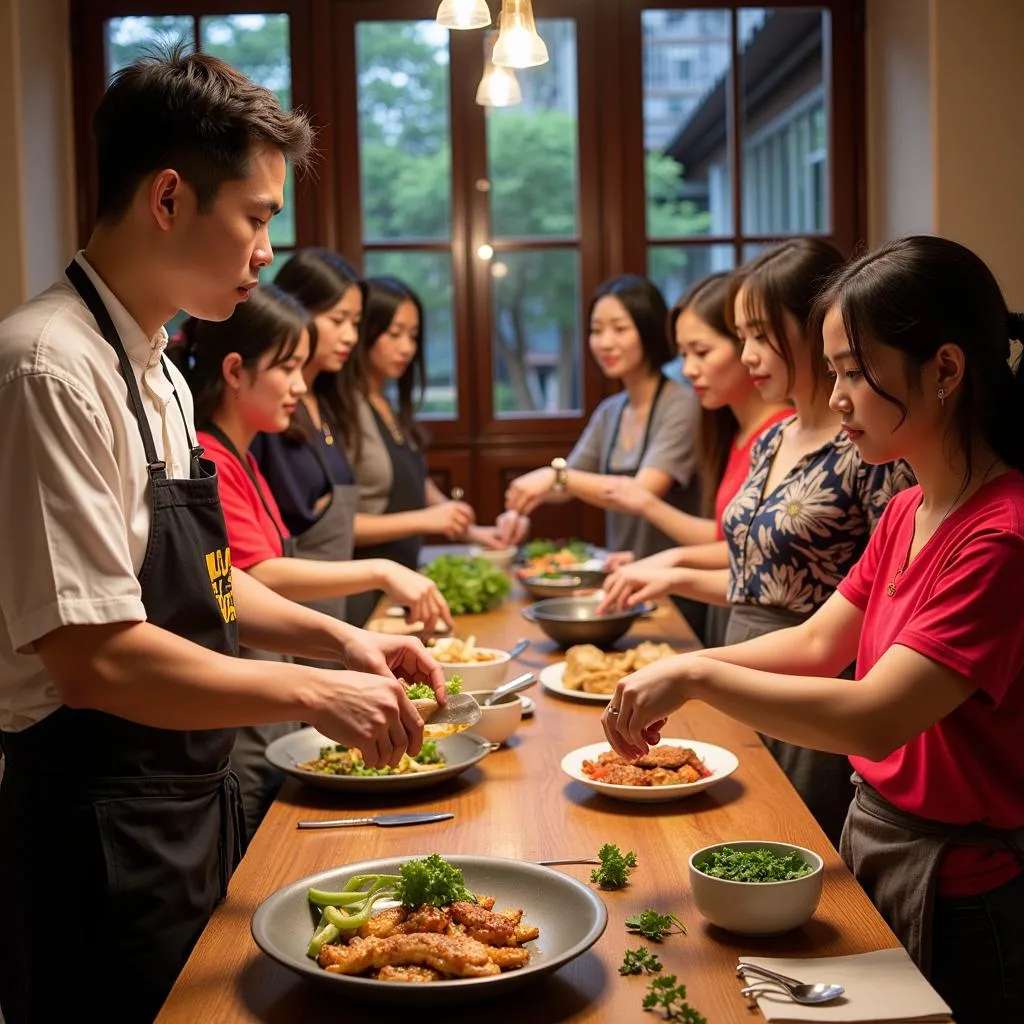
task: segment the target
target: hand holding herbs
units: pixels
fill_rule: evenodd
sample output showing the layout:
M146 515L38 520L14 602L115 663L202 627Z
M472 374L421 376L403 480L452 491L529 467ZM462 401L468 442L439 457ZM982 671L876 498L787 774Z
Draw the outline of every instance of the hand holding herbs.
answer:
M701 862L695 865L701 872L715 878L740 882L778 882L796 879L810 873L813 869L794 849L782 856L766 848L744 851L735 850L729 847L723 849L712 853Z
M682 921L675 915L670 913L662 915L649 907L639 914L627 918L625 922L627 929L632 932L638 932L651 941L659 942L675 928L680 933L685 934L686 929Z
M637 863L635 853L631 851L623 855L617 845L611 844L605 844L599 851L600 866L591 872L591 881L598 884L602 889L618 889L624 887L627 883L631 869L636 867Z
M406 694L410 700L422 699L431 700L435 699L435 695L433 690L428 684L420 682L412 685L407 689ZM462 683L460 675L454 675L446 685L446 692L449 696L458 694L462 692Z
M707 1024L706 1018L691 1007L686 1001L686 989L684 985L676 985L676 974L657 977L651 981L642 1005L644 1010L662 1010L664 1020L680 1022L684 1024Z
M386 899L397 900L408 909L426 905L440 907L458 901L476 903L476 898L465 886L462 871L435 853L425 858L409 861L400 866L398 875L358 875L353 877L339 893L310 888L307 895L310 903L322 909L320 921L307 949L307 955L315 960L324 945L335 941L342 932L358 929L369 920L375 903Z
M629 949L625 951L623 962L619 968L620 975L636 975L646 973L659 974L662 969L662 964L657 955L652 953L645 947L641 946L636 949Z
M436 584L453 615L480 613L488 610L498 604L510 591L511 585L507 576L487 559L441 554L420 571Z

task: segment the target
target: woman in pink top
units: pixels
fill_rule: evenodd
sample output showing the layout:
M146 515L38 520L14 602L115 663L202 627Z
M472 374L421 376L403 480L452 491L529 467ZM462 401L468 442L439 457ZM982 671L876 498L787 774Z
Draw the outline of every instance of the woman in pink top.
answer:
M606 488L608 499L621 511L642 516L682 545L634 562L632 552L618 552L609 557L609 568L616 570L633 563L614 578L642 577L648 569L681 567L700 568L728 568L728 555L721 524L723 512L748 474L752 445L768 427L793 414L790 404L774 404L763 401L741 359L741 344L727 323L726 311L736 274L718 273L701 280L679 299L669 315L669 332L680 354L685 357L684 372L701 401L702 411L698 444L698 462L702 492L701 516L693 516L670 505L628 477L612 477ZM707 646L723 643L729 609L710 606L701 639Z
M670 659L621 681L605 714L605 730L618 751L633 758L657 741L667 715L689 699L702 699L761 731L792 743L851 755L857 789L840 846L844 858L918 964L950 1004L958 1024L1024 1021L1024 627L1020 612L1024 557L1024 380L1013 364L1010 340L1024 337L1024 316L1009 313L996 280L982 261L963 246L940 238L920 236L896 241L845 267L821 301L825 353L835 380L831 402L862 457L874 465L905 458L920 484L892 498L861 559L824 605L802 625L726 648ZM830 678L857 654L857 683Z

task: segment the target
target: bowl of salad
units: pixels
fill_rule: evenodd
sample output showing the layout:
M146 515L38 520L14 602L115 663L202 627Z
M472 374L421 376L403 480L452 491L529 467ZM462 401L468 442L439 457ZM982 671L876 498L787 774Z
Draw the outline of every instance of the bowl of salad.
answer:
M740 935L757 936L781 934L800 927L812 917L819 903L823 886L823 859L813 851L786 843L756 840L737 840L708 846L694 852L689 859L689 880L695 905L705 919L723 929Z
M448 605L452 614L456 616L486 612L501 603L511 590L511 583L503 571L486 558L446 554L436 557L420 571L435 583Z
M546 574L574 570L602 570L604 559L602 553L595 547L581 540L574 538L566 541L538 539L529 542L519 549L517 576L521 579Z

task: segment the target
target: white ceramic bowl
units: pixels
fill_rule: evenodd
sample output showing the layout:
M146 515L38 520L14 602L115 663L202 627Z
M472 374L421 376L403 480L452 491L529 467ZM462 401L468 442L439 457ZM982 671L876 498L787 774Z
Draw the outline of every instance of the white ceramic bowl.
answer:
M497 655L492 660L475 662L457 662L439 661L446 680L450 680L457 675L461 677L463 690L492 692L506 681L511 660L507 651L498 649L480 647L476 649ZM435 655L444 649L445 639L439 639L431 650Z
M484 558L503 571L509 572L518 553L518 549L514 547L496 550L478 546L471 546L469 550L470 557Z
M799 927L812 917L820 900L823 884L823 859L811 850L785 842L739 840L715 844L696 851L689 859L689 880L695 905L705 919L721 928L740 935L757 936L782 934ZM698 866L712 853L720 851L725 847L740 851L766 848L781 856L795 850L814 870L800 878L778 882L742 882L716 878L702 872Z
M470 691L481 706L481 719L472 728L472 732L492 743L505 743L517 729L522 719L523 706L518 694L507 695L499 702L490 706L484 706L483 702L493 691Z

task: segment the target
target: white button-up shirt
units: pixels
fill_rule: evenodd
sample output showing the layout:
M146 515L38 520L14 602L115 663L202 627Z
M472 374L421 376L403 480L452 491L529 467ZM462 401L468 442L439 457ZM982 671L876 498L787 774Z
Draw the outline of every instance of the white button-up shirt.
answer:
M34 649L35 641L62 625L145 621L138 574L146 553L150 523L147 459L118 359L75 289L65 278L0 321L0 730L19 731L60 707L60 698ZM132 364L159 458L165 461L170 478L189 478L189 436L195 438L191 394L174 366L169 381L160 360L168 340L164 330L149 338L79 252L76 257L102 297ZM173 393L176 389L188 422L188 436Z

